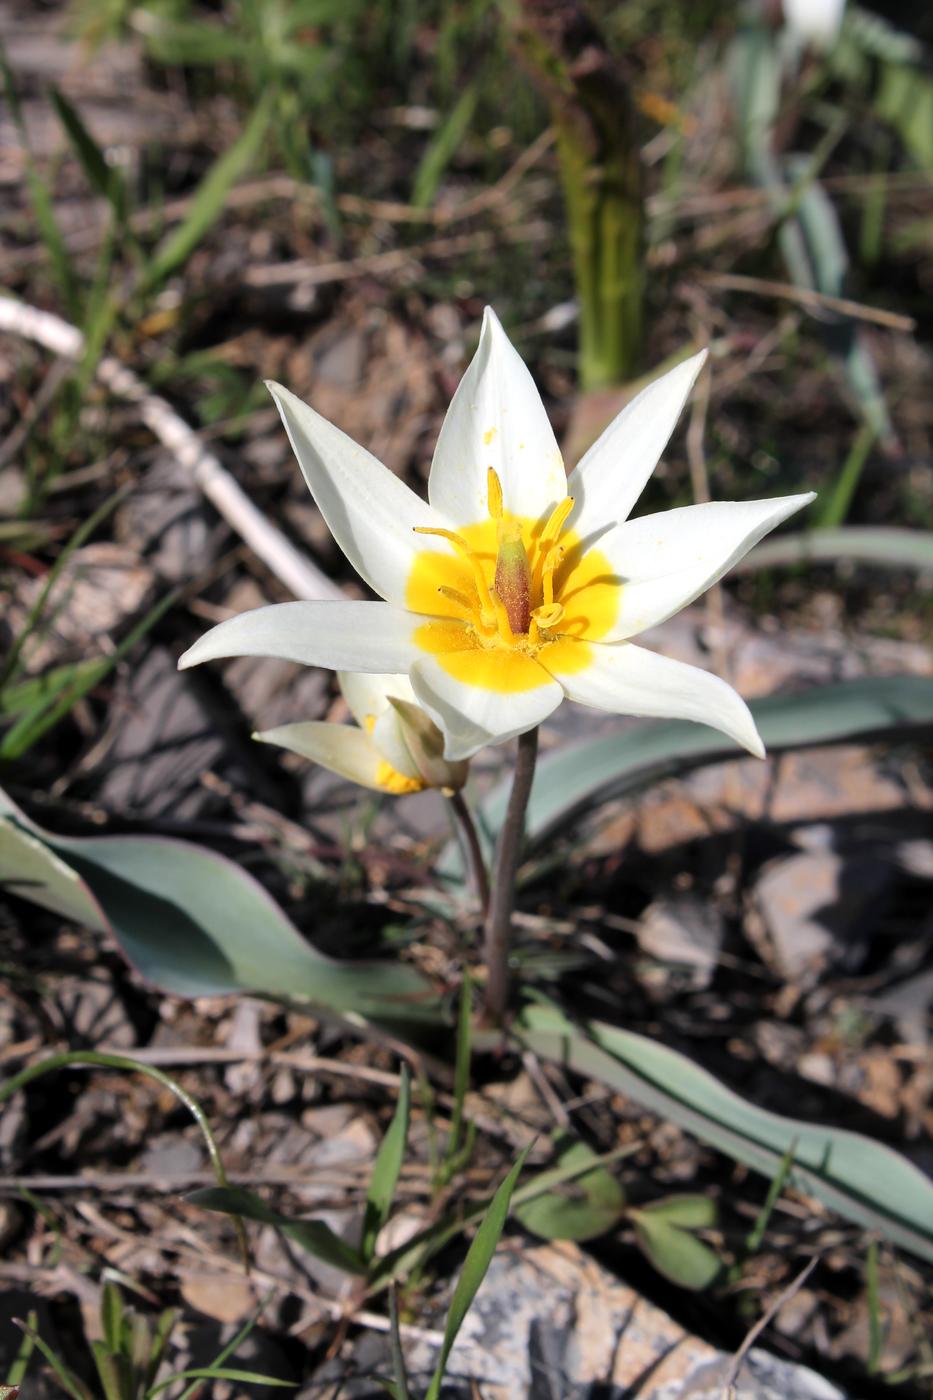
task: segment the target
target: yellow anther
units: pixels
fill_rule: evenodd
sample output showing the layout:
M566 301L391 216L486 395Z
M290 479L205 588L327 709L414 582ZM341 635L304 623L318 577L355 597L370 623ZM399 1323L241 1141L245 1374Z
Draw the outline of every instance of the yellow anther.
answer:
M438 527L412 527L414 533L436 536L446 539L461 551L469 553L469 546L463 538L455 533L446 529Z
M514 642L514 633L510 621L507 608L497 592L493 589L491 596L495 612L496 623L499 636L504 643L509 644Z
M469 613L473 612L473 604L469 597L464 593L457 589L446 585L438 585L437 592L446 599Z
M533 619L539 628L547 630L556 626L562 620L564 613L563 605L556 603L549 603L541 606L534 610Z
M543 547L559 537L565 523L574 506L574 498L567 496L554 509L549 517L542 533L540 544Z
M415 533L436 536L446 539L460 554L471 570L483 613L488 614L494 611L492 600L490 596L489 587L480 557L467 543L462 537L451 531L437 527L412 527Z
M489 516L495 520L501 520L503 513L503 494L500 480L495 470L490 467L487 472L487 499Z
M379 760L375 780L378 786L383 790L393 794L400 795L422 791L426 785L421 778L413 778L401 773L385 760Z

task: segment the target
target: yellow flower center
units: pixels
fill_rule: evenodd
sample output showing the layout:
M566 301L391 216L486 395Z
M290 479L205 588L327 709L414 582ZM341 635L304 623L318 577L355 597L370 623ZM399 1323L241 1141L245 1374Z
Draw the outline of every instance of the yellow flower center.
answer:
M426 785L421 779L409 777L396 769L386 759L380 759L375 776L376 785L385 791L399 795L423 791ZM364 729L371 736L375 728L376 716L369 714L364 717Z
M589 643L605 635L617 619L621 584L607 557L597 548L584 549L582 539L566 525L574 500L566 496L545 519L518 517L504 510L501 486L496 472L488 469L488 516L455 532L416 526L416 533L441 536L454 547L450 555L427 548L417 554L407 583L406 600L411 611L438 619L422 624L414 639L423 650L438 655L448 673L483 688L499 691L522 691L542 684L540 665L554 665L564 672L582 669L589 663Z

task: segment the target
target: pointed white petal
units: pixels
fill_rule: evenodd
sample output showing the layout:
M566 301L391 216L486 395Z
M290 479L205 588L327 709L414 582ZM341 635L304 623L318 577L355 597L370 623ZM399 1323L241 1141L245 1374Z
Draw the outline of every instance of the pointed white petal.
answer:
M461 526L487 518L487 473L490 466L497 472L502 486L505 508L515 514L536 519L566 496L567 484L560 451L543 405L528 369L512 346L494 312L487 307L478 349L452 400L439 435L430 474L428 492L431 505Z
M371 732L373 742L384 759L398 772L412 779L421 779L421 774L407 743L401 717L390 704L385 711L377 717Z
M626 522L600 538L596 548L608 558L622 583L616 624L601 640L605 642L627 639L663 621L697 598L741 559L764 535L814 499L814 492L787 497L747 502L711 502L662 512Z
M541 685L520 691L488 690L458 679L445 670L440 659L426 656L413 667L411 677L418 702L445 734L444 758L455 760L471 758L483 746L500 743L533 728L544 720L559 704L563 696L562 688L541 668Z
M748 707L734 689L717 676L685 663L667 658L631 643L608 644L591 644L592 662L587 668L563 674L554 669L569 699L609 712L647 717L661 717L693 720L719 729L756 756L764 757L765 750Z
M569 522L584 539L598 531L626 520L661 457L706 357L705 350L683 362L646 386L619 414L582 458L569 477L568 491L576 503Z
M408 748L401 719L390 703L390 696L409 702L415 699L409 676L401 674L363 674L341 671L337 677L340 688L357 724L370 735L382 757L398 771L413 779L421 776Z
M405 674L387 673L366 674L340 671L337 676L339 687L357 724L366 729L368 716L377 718L388 709L390 697L411 701L415 698L409 677Z
M313 761L344 778L361 785L380 791L384 790L377 777L382 759L370 737L355 726L321 722L301 722L281 726L253 735L259 741L281 747Z
M426 545L424 537L414 534L414 527L449 528L449 522L429 506L371 454L283 387L269 381L267 385L277 406L308 487L337 543L362 578L383 598L402 605L414 555L428 547L449 553L449 547L439 538Z
M180 670L214 659L235 656L276 657L307 665L378 672L406 670L421 652L412 639L419 620L405 610L381 602L307 602L276 604L246 612L221 623L196 642L177 662Z

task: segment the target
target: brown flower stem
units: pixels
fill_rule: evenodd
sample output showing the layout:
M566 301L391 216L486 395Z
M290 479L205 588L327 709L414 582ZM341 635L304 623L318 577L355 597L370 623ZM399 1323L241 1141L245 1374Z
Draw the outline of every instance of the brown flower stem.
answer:
M490 904L485 927L484 955L487 977L485 996L485 1019L495 1024L502 1024L506 1010L509 986L509 955L516 876L524 833L525 815L534 776L538 745L538 732L536 728L519 736L512 788L504 821L497 844Z
M480 905L482 918L485 920L488 914L490 898L489 878L486 865L473 816L461 790L450 792L449 799L456 823L466 850L467 860L475 892Z

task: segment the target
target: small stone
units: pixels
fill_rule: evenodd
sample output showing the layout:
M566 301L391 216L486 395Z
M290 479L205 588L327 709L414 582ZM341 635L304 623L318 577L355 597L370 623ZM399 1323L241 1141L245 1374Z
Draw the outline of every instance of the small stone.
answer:
M698 989L706 987L713 978L724 935L724 921L719 911L711 902L689 895L670 898L661 897L652 902L642 916L636 935L642 951L686 973L692 986Z
M227 1274L214 1273L183 1276L180 1281L180 1290L183 1298L193 1308L221 1323L237 1323L256 1310L257 1298L253 1288L247 1280Z
M763 919L779 971L788 980L812 983L828 965L851 973L860 966L882 901L891 884L891 866L871 852L854 852L847 858L833 851L817 850L781 858L766 867L755 886L754 899Z

